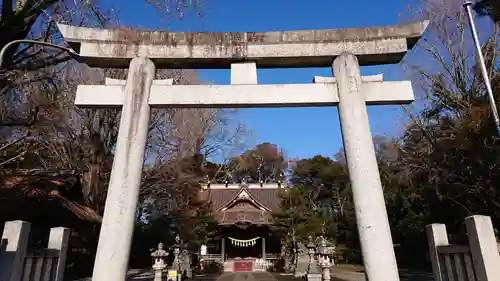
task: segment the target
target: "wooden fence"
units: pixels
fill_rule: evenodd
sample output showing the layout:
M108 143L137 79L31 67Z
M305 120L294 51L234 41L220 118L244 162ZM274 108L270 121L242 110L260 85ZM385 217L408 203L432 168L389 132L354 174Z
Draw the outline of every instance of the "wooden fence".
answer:
M476 215L465 219L468 241L467 245L449 245L448 238L445 224L436 224L428 225L426 230L428 238L430 257L432 265L434 280L439 281L500 281L500 256L492 223L490 217Z
M63 281L66 258L70 232L68 228L61 227L51 228L47 248L43 249L29 249L27 247L30 229L30 224L23 221L11 221L5 223L2 236L2 246L0 249L0 281Z

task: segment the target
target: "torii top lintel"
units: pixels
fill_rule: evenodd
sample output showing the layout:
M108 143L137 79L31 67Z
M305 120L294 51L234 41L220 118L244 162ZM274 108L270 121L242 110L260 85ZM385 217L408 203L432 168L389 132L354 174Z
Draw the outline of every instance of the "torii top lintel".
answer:
M358 57L360 65L372 65L398 63L409 49L414 46L428 25L428 20L406 24L376 27L320 30L262 32L189 32L144 31L125 29L101 29L77 27L60 24L58 26L64 38L81 56L83 62L94 67L102 67L127 68L131 58L144 54L154 61L157 68L193 69L197 68L214 69L229 68L232 62L255 61L259 68L327 67L332 65L333 58L345 52L351 52Z

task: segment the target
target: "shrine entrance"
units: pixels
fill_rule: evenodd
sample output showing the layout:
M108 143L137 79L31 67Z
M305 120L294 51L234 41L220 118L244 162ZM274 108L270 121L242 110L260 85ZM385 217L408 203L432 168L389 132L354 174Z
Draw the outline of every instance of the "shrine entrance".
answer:
M228 237L228 240L225 242L228 243L227 250L227 259L242 258L262 258L262 249L265 249L265 245L263 243L262 237L257 237L250 239L246 240L242 240L231 237Z
M273 222L271 213L279 207L280 195L285 190L280 183L268 184L251 183L249 184L212 184L204 186L200 192L199 197L212 203L219 226L216 240L209 241L209 253L203 258L223 263L225 272L247 271L263 271L279 257L281 252L281 237L274 236L271 231Z
M259 227L254 225L250 225L245 228L241 228L237 226L232 226L224 228L222 232L225 238L224 240L226 252L226 259L266 258L264 257L266 250L266 237L268 234L268 227Z
M226 250L222 255L224 259L224 270L227 272L241 272L264 271L264 267L260 268L259 265L268 264L272 264L272 257L279 256L281 241L271 235L269 227L265 225L257 225L249 223L238 222L233 225L224 227L220 230L223 236L221 248Z

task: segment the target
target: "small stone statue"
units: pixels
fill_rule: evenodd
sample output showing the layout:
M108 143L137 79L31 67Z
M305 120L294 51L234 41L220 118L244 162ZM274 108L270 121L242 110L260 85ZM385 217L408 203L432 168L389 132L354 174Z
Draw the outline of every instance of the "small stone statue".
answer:
M164 260L169 254L168 252L164 250L163 245L164 247L163 243L160 242L158 245L158 249L151 254L154 260L154 263L152 267L154 271L154 281L161 281L162 279L162 275L163 271L166 267Z
M179 255L180 253L180 246L181 248L180 241L180 236L178 235L176 235L175 240L176 243L175 244L173 247L174 253L174 260L172 264L172 270L176 270L178 272L182 271L181 270L181 263Z
M191 256L189 251L185 246L185 248L181 250L179 257L180 265L180 269L181 273L185 274L188 278L191 278L192 277L191 264Z

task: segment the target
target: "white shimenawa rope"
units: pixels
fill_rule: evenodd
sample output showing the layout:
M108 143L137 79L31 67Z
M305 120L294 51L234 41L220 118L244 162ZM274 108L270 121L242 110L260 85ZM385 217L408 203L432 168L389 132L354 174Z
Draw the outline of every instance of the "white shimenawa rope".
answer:
M231 244L236 246L245 247L253 246L255 245L257 240L261 238L259 237L258 237L246 240L242 240L229 237L228 237L231 242Z

